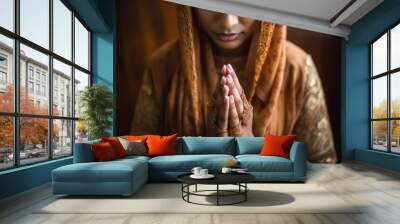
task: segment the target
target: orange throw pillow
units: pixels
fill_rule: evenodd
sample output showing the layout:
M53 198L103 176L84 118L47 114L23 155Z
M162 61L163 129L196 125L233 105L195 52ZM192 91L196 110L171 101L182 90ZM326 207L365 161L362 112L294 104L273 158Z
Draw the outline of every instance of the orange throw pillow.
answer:
M104 137L100 140L103 142L107 142L110 143L110 144L114 150L115 153L118 158L120 158L126 156L126 150L125 150L120 142L117 137Z
M290 149L295 139L295 135L277 136L267 135L265 136L264 137L264 144L262 149L260 153L260 155L265 156L278 156L283 157L289 159L290 151Z
M148 149L148 156L155 157L153 156L170 155L175 155L176 153L175 143L177 138L177 134L173 134L175 135L165 136L149 135L146 141Z
M91 149L97 161L103 162L104 161L109 161L117 158L115 152L110 143L106 142L104 142L97 144L93 144L91 145Z

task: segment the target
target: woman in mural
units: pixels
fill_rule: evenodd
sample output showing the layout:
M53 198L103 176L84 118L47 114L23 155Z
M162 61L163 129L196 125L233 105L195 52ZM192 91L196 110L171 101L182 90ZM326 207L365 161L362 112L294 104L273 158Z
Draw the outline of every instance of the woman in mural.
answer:
M313 162L337 162L336 154L323 91L318 74L311 58L303 50L286 40L286 27L281 25L184 6L178 6L178 16L179 38L165 44L155 52L147 69L140 89L131 128L132 134L146 134L150 133L163 135L177 133L182 136L254 136L295 134L298 140L306 142L308 149L308 159Z

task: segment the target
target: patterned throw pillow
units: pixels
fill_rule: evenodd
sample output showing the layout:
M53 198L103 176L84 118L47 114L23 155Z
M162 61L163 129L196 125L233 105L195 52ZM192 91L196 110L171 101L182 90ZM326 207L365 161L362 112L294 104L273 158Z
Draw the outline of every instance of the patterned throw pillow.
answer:
M128 140L124 138L118 137L119 140L125 150L127 155L135 155L146 156L147 154L147 150L144 141L138 140Z

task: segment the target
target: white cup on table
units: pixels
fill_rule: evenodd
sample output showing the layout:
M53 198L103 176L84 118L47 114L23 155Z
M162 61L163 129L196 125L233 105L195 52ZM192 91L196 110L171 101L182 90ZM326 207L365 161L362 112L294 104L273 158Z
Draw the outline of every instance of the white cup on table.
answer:
M200 172L200 176L207 176L208 174L208 169L201 169Z
M198 176L202 175L201 174L202 167L196 167L192 168L191 172L195 175Z

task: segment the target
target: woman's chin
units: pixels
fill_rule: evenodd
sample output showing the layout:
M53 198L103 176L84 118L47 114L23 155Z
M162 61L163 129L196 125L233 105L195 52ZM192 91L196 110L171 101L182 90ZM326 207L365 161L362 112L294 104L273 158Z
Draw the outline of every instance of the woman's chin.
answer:
M234 41L217 41L216 45L218 45L216 46L222 50L229 51L233 51L239 48L243 44L242 41L236 40Z

